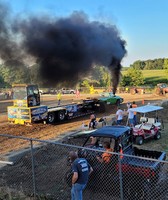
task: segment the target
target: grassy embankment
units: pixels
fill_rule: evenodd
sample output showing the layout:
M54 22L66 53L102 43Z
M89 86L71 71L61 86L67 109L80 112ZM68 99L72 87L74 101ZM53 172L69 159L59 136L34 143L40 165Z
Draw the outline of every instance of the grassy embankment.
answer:
M165 73L165 70L142 70L143 75L145 80L143 81L145 81L145 85L151 85L155 86L158 83L168 83L168 74ZM126 71L122 71L122 73L124 76L127 72Z

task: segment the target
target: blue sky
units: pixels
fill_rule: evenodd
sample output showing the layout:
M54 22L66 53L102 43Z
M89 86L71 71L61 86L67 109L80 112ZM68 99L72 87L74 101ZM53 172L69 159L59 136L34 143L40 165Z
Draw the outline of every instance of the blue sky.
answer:
M158 58L168 58L168 0L6 0L15 14L18 13L22 15L31 14L37 15L42 14L47 14L59 17L66 16L70 15L73 11L84 11L88 16L90 20L97 20L102 22L106 22L110 23L115 24L120 32L121 36L127 43L126 50L127 48L127 56L123 59L122 64L124 66L128 66L138 59L143 60Z

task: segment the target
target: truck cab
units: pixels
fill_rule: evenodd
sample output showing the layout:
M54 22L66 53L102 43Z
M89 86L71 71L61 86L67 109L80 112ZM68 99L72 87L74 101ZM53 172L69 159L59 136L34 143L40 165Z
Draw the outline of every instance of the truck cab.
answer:
M40 97L39 90L37 85L18 84L14 84L12 88L13 92L13 106L8 106L7 111L8 109L8 121L17 124L29 124L36 121L40 121L40 120L44 121L47 119L48 113L48 107L44 105L40 105Z
M13 96L14 102L14 106L23 106L28 107L39 106L40 104L40 97L39 90L37 85L32 85L20 84L16 84L12 86L13 90Z

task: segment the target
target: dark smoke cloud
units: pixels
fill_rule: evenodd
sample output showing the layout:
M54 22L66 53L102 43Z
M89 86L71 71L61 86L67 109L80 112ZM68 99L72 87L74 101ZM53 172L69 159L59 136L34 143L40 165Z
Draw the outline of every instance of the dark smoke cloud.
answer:
M11 27L12 23L13 23L10 17L11 10L10 9L7 5L8 4L0 4L0 58L5 61L7 61L11 59L17 60L21 60L22 55L22 51L19 45L16 41L16 39L15 35L13 35Z
M92 66L96 64L107 66L113 74L113 86L115 91L119 80L119 76L121 67L120 62L126 53L125 46L125 41L122 40L116 26L109 24L104 24L97 21L89 21L86 15L80 12L74 12L72 15L66 18L55 19L48 17L30 17L25 20L22 19L16 20L11 23L11 29L14 35L20 35L21 39L16 46L18 50L18 45L28 55L35 57L40 65L40 72L47 85L52 85L61 82L68 81L71 83L77 82L81 77L87 74ZM8 49L14 43L8 36L7 39L2 46ZM2 55L8 51L1 49L0 54L2 58L5 59L5 56L2 57ZM2 28L1 33L5 33L6 26L4 25L5 28ZM19 53L17 50L18 57L20 57ZM3 18L0 20L4 23L4 22ZM11 57L13 56L11 52Z
M15 46L15 43L12 42L10 35L9 28L9 24L5 23L10 20L8 18L9 10L6 5L0 5L0 55L1 59L5 59L4 60L11 58L9 57L13 57L12 52L13 46Z

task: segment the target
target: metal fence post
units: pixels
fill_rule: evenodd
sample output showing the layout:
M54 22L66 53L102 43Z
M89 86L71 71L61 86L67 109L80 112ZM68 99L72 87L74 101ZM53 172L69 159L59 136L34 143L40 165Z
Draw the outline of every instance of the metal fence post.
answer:
M121 160L120 155L118 156L119 160L118 158L119 162L119 175L120 189L120 194L121 200L123 200L123 184L122 173Z
M31 153L32 167L32 172L33 186L33 190L34 196L33 194L35 200L36 196L36 188L35 175L35 168L34 161L33 148L33 143L32 139L30 139L31 147Z

